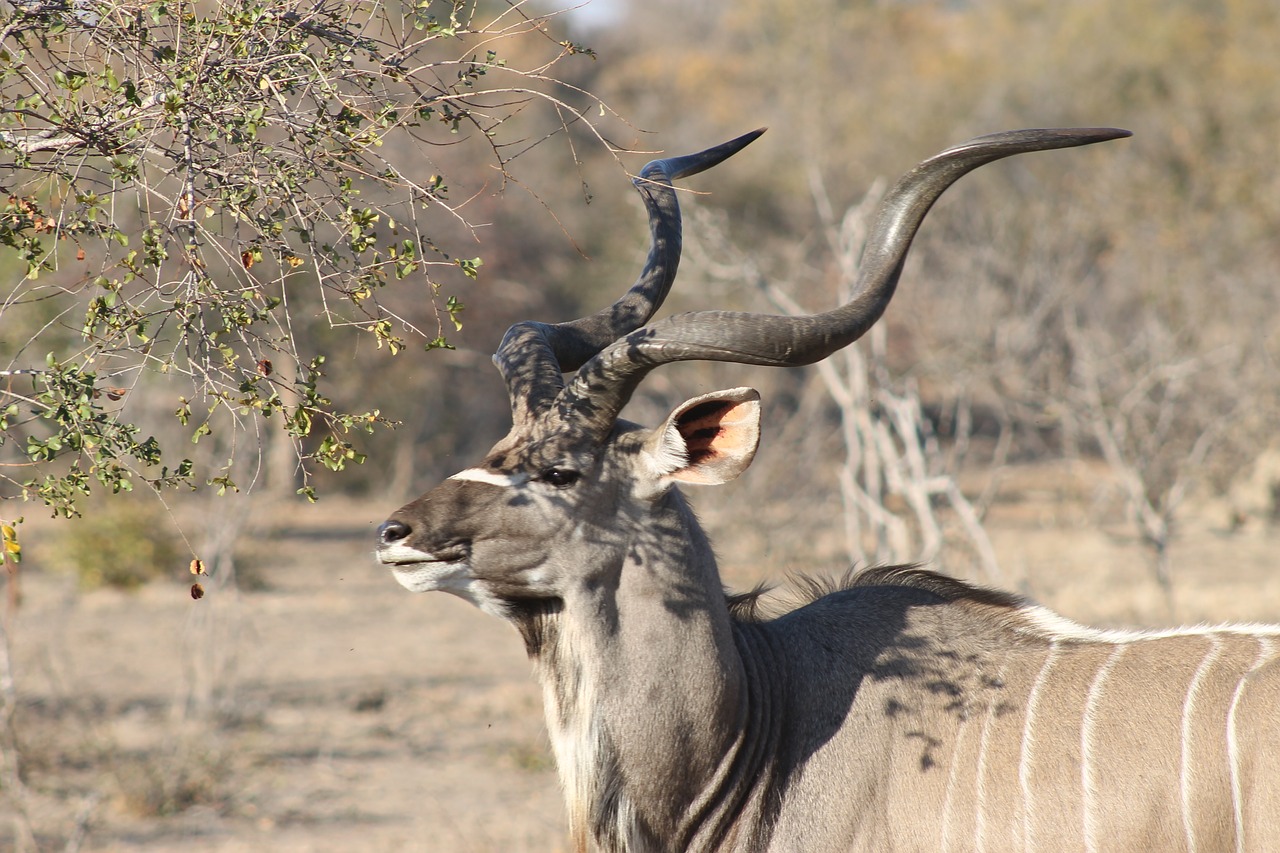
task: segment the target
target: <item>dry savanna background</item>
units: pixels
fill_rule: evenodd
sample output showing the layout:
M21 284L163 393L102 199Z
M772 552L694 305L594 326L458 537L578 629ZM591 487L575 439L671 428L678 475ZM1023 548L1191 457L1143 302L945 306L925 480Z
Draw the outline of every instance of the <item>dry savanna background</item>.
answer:
M708 308L795 313L833 307L854 284L862 241L887 182L944 147L984 133L1023 127L1121 126L1134 138L1006 160L963 179L928 216L886 319L859 344L813 368L781 371L711 364L675 364L649 377L626 416L650 424L691 395L747 384L765 398L763 449L740 481L693 494L733 590L769 581L785 603L790 574L838 575L851 565L910 560L1026 595L1078 621L1105 626L1280 620L1280 336L1280 178L1273 167L1280 126L1280 7L1268 0L902 2L599 0L567 13L546 2L128 2L0 3L0 503L5 559L0 678L0 848L27 851L552 851L568 849L538 691L515 631L454 597L407 594L371 559L375 527L397 506L479 457L510 425L504 388L488 357L512 321L570 319L609 303L632 282L646 255L645 222L628 177L656 152L689 153L766 124L771 130L731 161L685 182L685 260L665 312Z

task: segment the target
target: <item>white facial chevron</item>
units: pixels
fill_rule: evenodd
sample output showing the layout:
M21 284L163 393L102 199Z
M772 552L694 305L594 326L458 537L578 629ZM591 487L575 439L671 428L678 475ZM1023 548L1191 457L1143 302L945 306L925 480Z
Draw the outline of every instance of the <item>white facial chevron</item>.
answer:
M470 482L474 482L503 487L512 487L521 485L529 480L529 475L525 473L509 474L502 474L479 468L468 468L453 475L447 479Z

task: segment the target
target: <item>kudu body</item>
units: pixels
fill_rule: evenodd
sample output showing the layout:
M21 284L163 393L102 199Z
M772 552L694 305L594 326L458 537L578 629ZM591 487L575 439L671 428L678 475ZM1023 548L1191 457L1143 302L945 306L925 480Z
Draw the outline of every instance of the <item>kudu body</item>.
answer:
M510 390L514 427L486 458L394 513L380 529L379 558L408 589L449 591L514 624L522 635L544 691L546 716L576 848L612 851L1209 851L1280 850L1280 628L1247 626L1143 633L1092 631L1017 598L912 568L875 569L777 619L757 619L726 602L712 549L676 484L720 484L746 469L758 443L759 396L746 387L690 399L654 431L617 419L643 375L666 361L707 359L780 366L813 363L853 341L878 319L891 296L916 229L937 196L967 171L1010 154L1087 144L1126 135L1122 130L1024 130L984 137L947 150L910 171L889 194L868 244L855 299L834 311L801 319L721 312L679 315L646 325L672 285L680 247L680 218L671 180L707 169L748 144L758 132L697 155L650 163L636 182L649 213L653 244L643 274L620 302L588 318L557 325L517 323L494 356Z

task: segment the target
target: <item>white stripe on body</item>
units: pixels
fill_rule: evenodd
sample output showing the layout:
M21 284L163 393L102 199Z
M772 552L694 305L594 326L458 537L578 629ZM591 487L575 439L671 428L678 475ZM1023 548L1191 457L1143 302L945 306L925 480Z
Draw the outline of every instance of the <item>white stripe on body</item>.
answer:
M1237 853L1242 853L1246 850L1244 830L1243 797L1240 774L1238 737L1236 727L1236 714L1248 677L1260 667L1268 662L1274 652L1274 644L1269 637L1258 636L1259 653L1253 665L1241 676L1232 697L1227 719L1227 744Z
M1211 645L1195 672L1187 692L1182 715L1181 740L1182 753L1180 783L1184 830L1189 852L1194 853L1197 849L1191 805L1191 791L1193 779L1191 741L1194 728L1193 721L1195 702L1204 679L1220 656L1222 649L1222 638L1216 635L1209 635Z
M951 766L949 772L945 799L943 808L941 833L942 839L942 853L947 853L951 848L952 818L955 795L959 782L959 771L962 763L961 748L967 733L973 730L970 718L971 713L968 707L962 710L962 720L953 750ZM975 793L978 797L977 810L982 810L981 799L983 795L980 783Z
M1023 796L1024 842L1025 849L1032 850L1035 846L1033 839L1033 808L1032 787L1030 781L1032 756L1033 730L1040 692L1048 680L1048 675L1053 667L1059 652L1057 641L1050 643L1049 652L1036 678L1028 698L1021 747L1021 755L1018 774Z
M976 766L976 785L975 844L974 849L978 851L984 850L984 837L986 826L985 806L986 792L985 780L987 751L989 746L991 725L997 716L998 699L993 697L989 702L979 741L979 750ZM1009 665L1006 659L992 683L1003 689L1005 685L1004 679Z
M1084 720L1081 732L1081 771L1085 849L1091 853L1095 853L1101 849L1097 835L1098 830L1094 823L1093 815L1096 797L1096 786L1093 776L1092 755L1094 730L1096 723L1095 709L1102 695L1105 683L1112 670L1127 647L1123 645L1117 645L1097 672L1088 692L1083 716Z
M1097 629L1077 623L1039 605L1023 604L1017 610L1027 621L1026 628L1014 628L1036 635L1059 641L1079 641L1119 645L1169 638L1218 635L1255 637L1264 640L1280 640L1280 625L1246 623L1238 624L1204 625L1166 629L1144 630L1117 630Z

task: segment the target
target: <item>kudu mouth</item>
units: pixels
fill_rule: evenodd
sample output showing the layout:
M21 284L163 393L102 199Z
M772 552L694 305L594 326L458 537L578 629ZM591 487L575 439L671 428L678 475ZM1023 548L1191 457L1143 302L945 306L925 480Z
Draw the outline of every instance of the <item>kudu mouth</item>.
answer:
M378 529L378 544L376 555L379 562L394 569L401 569L432 564L464 563L470 559L471 545L470 540L457 540L433 546L430 551L420 550L406 543L414 529L405 522L393 519L383 523Z

